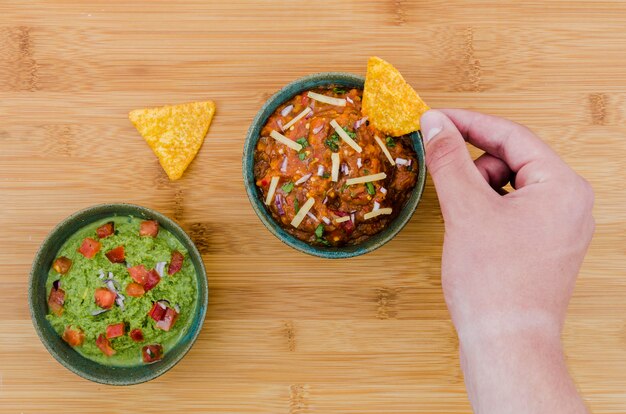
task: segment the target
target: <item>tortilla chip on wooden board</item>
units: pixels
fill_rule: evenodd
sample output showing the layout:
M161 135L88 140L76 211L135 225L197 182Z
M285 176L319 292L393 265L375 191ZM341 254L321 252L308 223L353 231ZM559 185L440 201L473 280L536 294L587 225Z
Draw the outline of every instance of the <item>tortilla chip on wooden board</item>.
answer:
M161 165L171 180L178 180L195 157L201 147L215 112L215 104L211 101L205 101L153 108L133 110L129 114L129 118L156 155Z
M430 108L426 105L415 91L404 79L398 70L389 63L377 57L371 57L368 61L362 107L364 115L368 117L370 123L376 128L392 136L400 136L418 130L420 126L420 116Z

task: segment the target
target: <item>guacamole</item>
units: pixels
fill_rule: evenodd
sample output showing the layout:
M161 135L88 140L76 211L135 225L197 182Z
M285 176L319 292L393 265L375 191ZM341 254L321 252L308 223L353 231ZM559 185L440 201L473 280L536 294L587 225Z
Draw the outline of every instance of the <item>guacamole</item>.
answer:
M105 365L128 366L159 361L186 333L196 308L197 289L195 269L182 243L155 221L126 216L113 216L90 224L80 229L61 246L48 274L47 285L49 311L47 318L58 334L79 353L89 359Z

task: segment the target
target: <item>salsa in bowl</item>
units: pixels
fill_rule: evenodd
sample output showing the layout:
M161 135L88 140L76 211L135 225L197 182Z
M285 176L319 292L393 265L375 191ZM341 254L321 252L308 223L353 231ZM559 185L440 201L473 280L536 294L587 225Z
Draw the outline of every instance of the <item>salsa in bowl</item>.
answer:
M65 220L50 233L37 254L32 270L29 296L33 321L42 341L53 356L69 369L90 380L111 384L131 384L149 380L168 370L186 354L200 331L206 310L208 295L205 271L200 256L192 242L179 226L167 217L146 208L125 204L96 206L79 212Z
M371 251L390 240L409 220L419 201L423 188L425 177L423 145L419 132L397 137L388 136L375 129L362 114L361 105L364 79L354 75L338 73L322 73L304 78L289 84L270 99L255 118L246 138L243 161L244 179L249 198L257 214L269 230L288 245L310 254L330 258L351 257Z

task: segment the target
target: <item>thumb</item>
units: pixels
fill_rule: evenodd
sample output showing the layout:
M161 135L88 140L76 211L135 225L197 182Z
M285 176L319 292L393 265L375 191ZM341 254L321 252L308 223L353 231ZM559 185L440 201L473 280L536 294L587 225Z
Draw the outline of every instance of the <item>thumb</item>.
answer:
M445 217L447 212L467 211L468 205L473 200L480 200L484 197L480 194L486 190L485 182L472 160L466 146L465 141L453 122L442 112L435 110L429 110L421 116L420 122L425 144L427 167L433 179L440 203Z

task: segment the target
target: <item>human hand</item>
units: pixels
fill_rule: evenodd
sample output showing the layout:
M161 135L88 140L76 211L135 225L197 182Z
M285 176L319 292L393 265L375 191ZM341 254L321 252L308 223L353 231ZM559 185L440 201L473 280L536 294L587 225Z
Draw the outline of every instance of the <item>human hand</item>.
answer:
M577 275L593 233L594 223L592 215L593 193L590 185L563 162L552 150L527 128L504 119L462 110L427 111L422 117L421 123L426 145L426 161L437 191L445 223L445 234L442 258L442 284L446 301L459 336L466 381L474 363L502 364L502 360L491 358L500 353L518 356L519 362L533 364L519 347L541 349L553 357L550 361L561 359L560 333ZM476 161L472 161L464 140L485 151ZM468 385L480 388L485 379L471 371ZM511 180L516 191L503 195L501 188ZM507 391L513 394L524 392L524 387L519 384ZM557 364L553 371L564 367ZM508 392L500 389L500 396ZM490 358L485 352L493 353Z

